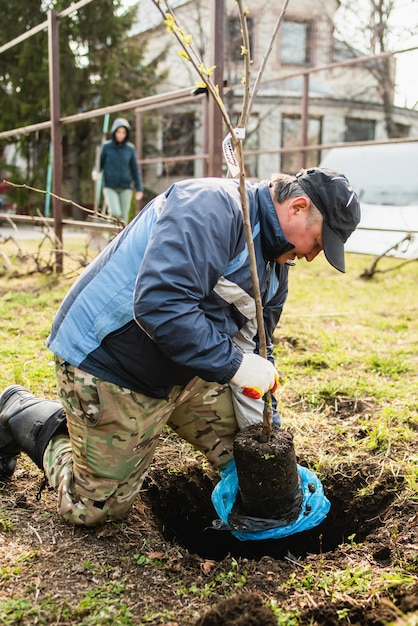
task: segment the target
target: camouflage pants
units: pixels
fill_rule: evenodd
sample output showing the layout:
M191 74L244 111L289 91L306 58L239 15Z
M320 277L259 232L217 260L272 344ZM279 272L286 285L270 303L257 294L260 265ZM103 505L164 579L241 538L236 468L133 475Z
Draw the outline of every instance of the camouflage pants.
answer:
M62 517L71 523L90 526L102 523L107 520L124 518L140 489L156 448L160 434L167 424L181 437L207 456L210 462L218 468L225 466L232 457L232 443L238 427L234 412L229 385L212 384L195 377L186 387L175 387L167 399L155 399L102 380L70 365L63 366L56 361L58 393L67 415L69 436L58 434L49 443L43 459L46 476L58 495L58 510Z

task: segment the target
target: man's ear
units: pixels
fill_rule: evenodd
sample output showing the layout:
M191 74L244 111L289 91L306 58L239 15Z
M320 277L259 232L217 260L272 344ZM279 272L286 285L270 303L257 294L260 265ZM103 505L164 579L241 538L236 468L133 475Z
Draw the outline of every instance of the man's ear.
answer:
M291 214L295 215L301 212L308 212L310 207L310 200L304 196L292 197L288 208Z

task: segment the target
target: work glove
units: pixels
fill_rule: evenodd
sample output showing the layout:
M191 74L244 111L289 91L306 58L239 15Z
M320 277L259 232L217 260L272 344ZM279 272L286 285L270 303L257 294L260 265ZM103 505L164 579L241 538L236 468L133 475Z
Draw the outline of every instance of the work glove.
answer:
M278 385L279 380L278 375L272 363L266 359L254 353L244 353L242 362L236 373L233 377L230 382L235 385L242 388L244 395L256 399L262 398L266 392L270 390L274 392Z

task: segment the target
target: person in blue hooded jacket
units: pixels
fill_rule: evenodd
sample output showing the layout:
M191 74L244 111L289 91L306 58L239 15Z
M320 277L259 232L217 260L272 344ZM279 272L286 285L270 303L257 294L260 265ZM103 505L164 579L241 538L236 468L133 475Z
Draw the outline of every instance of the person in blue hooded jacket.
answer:
M111 127L111 139L103 143L100 153L100 170L103 175L103 195L110 215L122 219L127 224L129 220L129 215L134 186L136 190L135 197L138 202L143 198L143 192L142 179L134 145L129 141L131 130L129 122L123 118L116 118Z
M247 389L257 390L261 396L278 384L273 360L272 337L287 297L289 264L302 257L311 263L323 249L329 264L344 273L344 243L360 221L359 200L345 177L328 169L313 168L294 175L278 174L260 183L245 182L268 348L268 359L259 356L255 303L238 181L231 179L206 178L180 181L152 200L91 263L72 286L56 314L47 343L55 357L59 401L37 398L19 384L6 387L0 398L0 476L12 476L19 453L25 451L45 473L46 478L58 493L58 512L71 523L89 526L124 517L135 500L157 447L159 435L167 425L206 456L215 467L221 470L232 460L233 440L239 429L262 421L264 401L244 394Z

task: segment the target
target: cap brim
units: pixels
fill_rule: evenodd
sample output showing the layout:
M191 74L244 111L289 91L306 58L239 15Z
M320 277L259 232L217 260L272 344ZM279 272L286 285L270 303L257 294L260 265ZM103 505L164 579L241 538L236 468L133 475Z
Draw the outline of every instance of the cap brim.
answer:
M322 238L324 253L326 258L331 265L342 273L345 273L345 261L344 244L338 236L329 226L324 219L322 230Z

